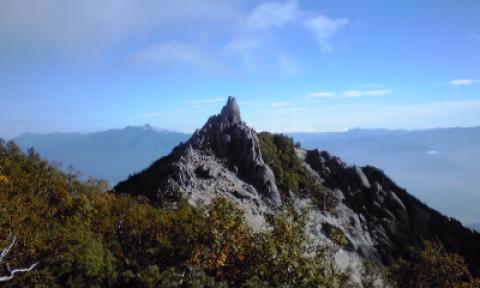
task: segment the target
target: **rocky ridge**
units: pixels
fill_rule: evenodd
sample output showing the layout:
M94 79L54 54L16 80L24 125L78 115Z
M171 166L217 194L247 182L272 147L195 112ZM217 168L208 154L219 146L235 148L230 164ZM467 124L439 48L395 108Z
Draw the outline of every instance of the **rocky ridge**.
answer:
M193 204L200 202L207 203L219 196L225 197L238 204L245 212L247 221L255 229L265 229L265 217L288 202L298 209L308 208L308 236L317 243L329 243L339 247L335 260L343 268L349 267L358 272L364 260L368 259L380 265L386 264L407 254L409 246L420 247L425 239L444 246L447 251L461 254L475 273L479 275L480 235L462 227L458 221L444 216L419 201L398 186L378 168L350 166L325 151L296 149L297 156L308 173L337 200L335 209L331 211L316 206L312 198L305 194L288 193L290 200L282 199L274 174L263 158L257 133L243 122L235 98L230 97L220 114L210 117L204 126L195 132L187 142L176 147L171 154L154 162L150 167L117 185L114 191L146 196L153 202L163 206L173 205L179 194L183 195ZM332 231L343 236L341 245L332 235Z
M273 172L263 159L260 150L258 137L255 131L242 122L238 105L234 97L230 97L220 114L210 117L204 126L195 132L189 140L175 148L169 156L162 158L156 162L148 169L117 185L116 190L128 193L145 195L155 202L166 205L175 199L175 192L183 192L192 203L209 201L220 196L226 197L241 205L249 217L246 217L254 227L259 227L264 224L262 214L267 213L282 203Z

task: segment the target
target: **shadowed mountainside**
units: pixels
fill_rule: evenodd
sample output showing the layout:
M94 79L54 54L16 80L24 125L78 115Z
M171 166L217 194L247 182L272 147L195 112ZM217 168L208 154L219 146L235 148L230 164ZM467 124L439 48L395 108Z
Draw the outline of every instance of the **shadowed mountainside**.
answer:
M470 128L449 128L407 131L403 130L370 130L356 129L345 132L325 133L300 133L288 134L308 149L316 148L328 151L339 156L349 163L359 165L372 165L380 168L411 193L432 207L467 224L480 222L480 210L477 205L480 201L480 179L477 174L480 169L480 127Z

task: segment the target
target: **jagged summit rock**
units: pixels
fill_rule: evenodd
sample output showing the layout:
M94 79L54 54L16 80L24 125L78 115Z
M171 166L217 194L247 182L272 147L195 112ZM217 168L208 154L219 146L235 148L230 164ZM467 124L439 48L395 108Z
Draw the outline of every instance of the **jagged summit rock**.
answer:
M221 113L223 119L228 122L232 124L238 123L241 122L240 110L235 97L229 95L226 105L222 108Z
M279 193L272 170L265 163L261 154L259 141L256 132L241 121L240 111L235 98L230 96L219 114L210 118L201 130L196 131L192 137L186 144L191 145L193 149L205 152L210 155L226 161L226 167L233 172L238 174L250 184L254 186L259 193L273 205L280 205L281 201Z
M228 197L232 200L243 205L249 213L259 215L267 211L272 207L281 205L282 202L273 172L263 159L257 133L241 121L240 110L234 97L229 97L226 104L217 115L211 116L203 127L195 132L188 141L174 148L171 154L158 160L147 169L118 184L114 190L130 193L146 195L155 202L166 202L170 199L172 187L185 193L192 202L199 201L207 202L218 196Z

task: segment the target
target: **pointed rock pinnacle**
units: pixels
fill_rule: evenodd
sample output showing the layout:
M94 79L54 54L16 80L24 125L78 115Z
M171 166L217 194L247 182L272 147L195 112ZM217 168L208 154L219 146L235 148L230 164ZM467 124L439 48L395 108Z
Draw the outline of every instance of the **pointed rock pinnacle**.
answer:
M240 110L235 98L236 97L230 96L229 95L226 105L222 108L221 115L224 120L231 124L235 124L241 122Z

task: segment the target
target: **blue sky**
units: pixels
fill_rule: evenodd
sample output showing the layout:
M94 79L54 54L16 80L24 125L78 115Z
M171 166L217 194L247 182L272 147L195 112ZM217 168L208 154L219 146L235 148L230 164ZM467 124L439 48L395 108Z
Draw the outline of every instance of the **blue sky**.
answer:
M5 0L0 3L0 137L13 137L25 132L43 133L56 131L85 132L149 123L154 126L173 130L192 131L202 125L210 115L218 112L229 94L238 97L244 121L259 130L282 131L335 131L354 128L401 128L412 129L436 127L480 125L480 1L473 0L413 1L253 1L197 0L156 1L142 0L69 1L47 0L41 1Z

